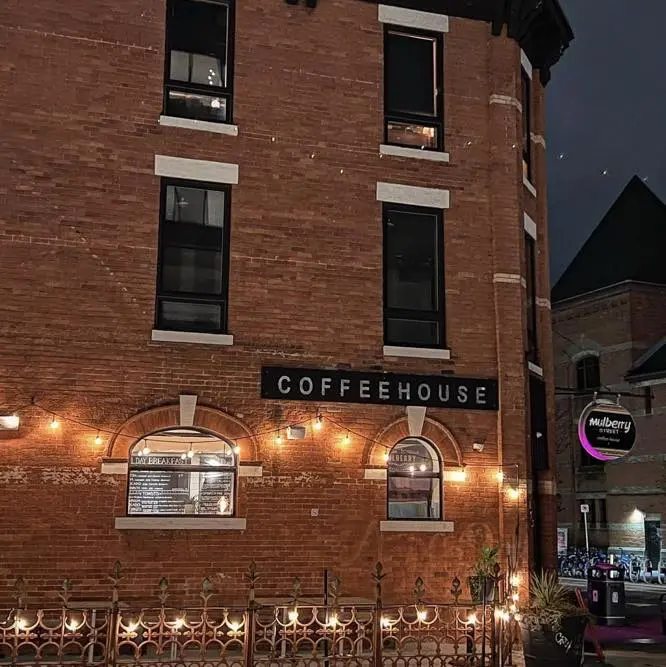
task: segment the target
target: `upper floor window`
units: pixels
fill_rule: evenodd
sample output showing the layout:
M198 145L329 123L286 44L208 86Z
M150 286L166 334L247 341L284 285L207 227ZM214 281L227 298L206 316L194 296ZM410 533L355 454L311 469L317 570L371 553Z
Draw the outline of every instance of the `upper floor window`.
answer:
M443 255L442 234L442 210L394 204L383 204L384 240L384 337L386 345L421 347L441 347L444 343Z
M442 519L442 467L439 454L431 444L419 438L408 438L394 445L389 454L387 471L388 491L388 519L438 520Z
M600 366L598 356L594 355L588 355L578 360L576 364L576 388L579 390L589 390L591 393L599 389L601 385L600 378Z
M225 333L227 324L228 262L230 191L229 186L163 178L158 263L156 322L157 329L190 332Z
M233 0L168 0L166 53L165 110L166 115L217 122L230 123L232 119L232 72Z
M217 437L191 429L171 429L158 432L145 437L134 445L130 453L129 465L127 515L186 515L233 516L235 509L236 477L236 458L233 447L227 442Z
M536 297L536 245L535 240L530 234L525 233L525 260L526 282L526 312L527 334L527 360L535 364L539 364L538 335L538 327Z
M522 116L522 149L523 177L531 183L533 179L533 171L532 148L531 136L532 126L532 82L529 73L523 68L521 68L521 94Z
M443 150L443 109L442 78L443 47L442 34L394 26L386 26L384 35L385 143L402 146L432 150Z

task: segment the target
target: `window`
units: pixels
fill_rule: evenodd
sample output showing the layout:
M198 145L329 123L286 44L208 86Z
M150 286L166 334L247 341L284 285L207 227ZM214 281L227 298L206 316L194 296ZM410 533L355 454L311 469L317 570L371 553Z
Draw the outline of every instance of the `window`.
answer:
M384 336L386 345L421 347L441 347L444 342L442 212L438 210L391 204L383 204L384 242Z
M595 355L588 355L577 361L576 366L576 388L579 390L588 390L592 393L600 388L600 371L599 358Z
M531 131L532 127L532 89L531 80L529 74L522 67L521 74L521 94L522 116L522 139L523 161L523 178L532 183L533 176L532 153Z
M434 447L423 440L415 438L408 438L396 444L389 453L387 476L388 486L388 520L401 519L421 520L425 519L440 520L442 516L442 479L440 458Z
M167 115L215 122L230 123L232 118L232 71L233 0L223 1L189 0L168 0L165 90L165 111Z
M163 179L161 197L162 220L160 226L156 323L157 329L210 333L222 333L226 331L226 305L228 286L228 255L230 192L229 186L208 185L195 182Z
M236 482L236 459L232 445L215 436L189 429L173 429L155 433L140 440L130 452L127 515L178 515L233 516Z
M390 144L432 150L443 150L443 117L442 72L443 54L442 35L400 27L386 26L384 35L385 127L385 143Z
M536 293L536 244L534 238L529 234L525 234L525 260L526 282L526 313L527 335L527 360L535 364L539 363Z

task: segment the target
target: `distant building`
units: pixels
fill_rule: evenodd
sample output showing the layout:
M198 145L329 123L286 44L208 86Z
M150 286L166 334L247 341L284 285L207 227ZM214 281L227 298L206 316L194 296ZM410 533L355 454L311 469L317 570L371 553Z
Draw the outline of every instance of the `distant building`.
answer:
M558 527L567 531L569 545L585 546L585 538L581 504L589 505L589 536L591 545L645 553L654 562L661 559L661 522L666 516L666 263L662 252L666 244L666 206L639 178L634 176L552 290L554 360L555 365L558 496ZM608 392L607 398L614 399L613 392L627 392L636 396L620 397L620 403L630 410L636 422L637 440L631 454L614 463L601 463L588 455L578 443L577 422L582 410L594 397L595 392ZM575 389L578 393L566 393L565 388Z

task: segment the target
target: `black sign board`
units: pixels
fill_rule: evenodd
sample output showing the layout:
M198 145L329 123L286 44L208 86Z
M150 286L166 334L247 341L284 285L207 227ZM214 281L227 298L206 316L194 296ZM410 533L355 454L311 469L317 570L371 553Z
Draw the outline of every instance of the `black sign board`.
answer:
M392 373L274 367L263 367L261 381L261 398L271 399L369 404L401 405L478 410L498 410L498 380L436 375L412 375Z
M622 406L606 401L594 401L587 406L580 416L578 428L579 438L584 449L593 457L603 461L609 461L617 459L629 453L635 444L636 438L636 428L632 415Z

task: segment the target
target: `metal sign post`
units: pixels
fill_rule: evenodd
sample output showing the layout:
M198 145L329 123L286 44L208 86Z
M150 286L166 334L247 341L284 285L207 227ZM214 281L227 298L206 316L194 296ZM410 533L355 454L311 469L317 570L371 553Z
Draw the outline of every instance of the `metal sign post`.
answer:
M580 504L580 510L583 515L584 520L585 538L586 547L586 551L589 557L589 544L588 523L588 519L587 519L589 511L589 504Z

